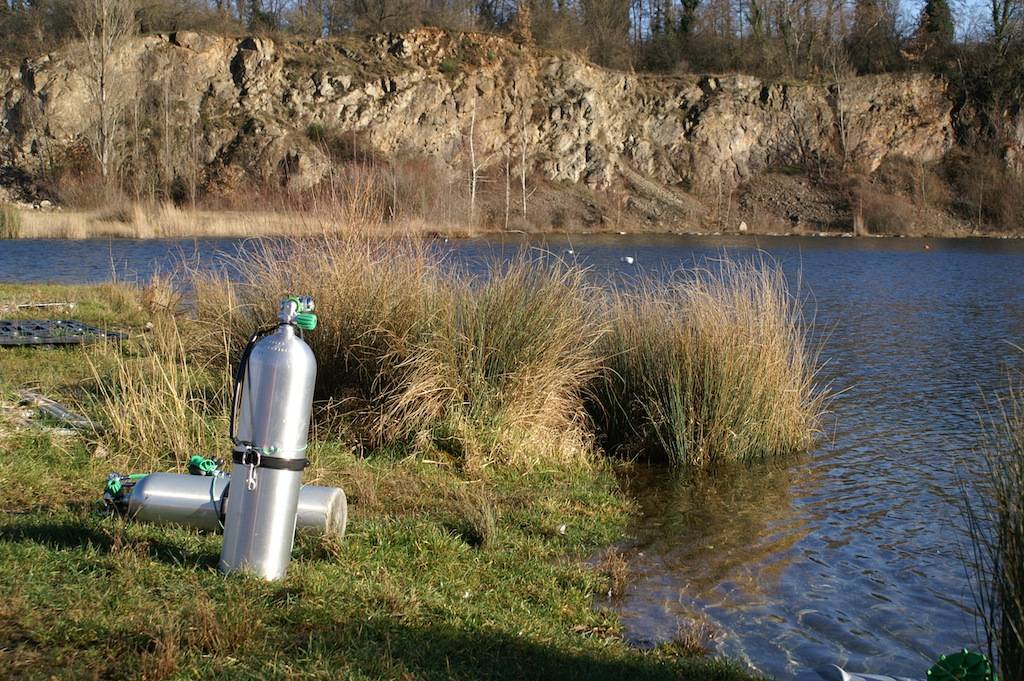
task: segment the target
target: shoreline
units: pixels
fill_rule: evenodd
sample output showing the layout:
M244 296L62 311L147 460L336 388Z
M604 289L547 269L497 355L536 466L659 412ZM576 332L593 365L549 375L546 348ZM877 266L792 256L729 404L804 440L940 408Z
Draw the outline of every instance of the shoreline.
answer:
M441 237L463 239L504 235L534 236L543 235L583 236L598 235L635 235L639 234L705 237L774 237L905 239L973 239L1024 240L1024 232L1006 233L973 231L929 232L918 234L857 234L850 232L803 230L785 232L752 230L708 231L684 230L648 225L627 232L617 228L581 230L507 230L428 222L420 219L406 219L390 223L342 225L335 216L322 213L266 210L254 211L199 209L194 210L163 206L148 210L137 207L125 214L16 206L19 223L17 233L11 240L46 239L73 240L106 239L264 238L279 238L360 233L381 236Z
M74 300L85 323L151 331L126 339L127 352L102 344L47 352L49 362L39 362L37 348L13 348L0 352L0 441L13 453L7 471L13 483L0 492L0 586L12 593L5 612L12 635L0 634L13 669L27 668L41 658L58 661L47 669L66 674L71 659L76 669L107 678L119 665L149 671L158 649L164 675L206 679L230 671L258 677L275 668L282 642L305 641L304 673L311 678L363 675L374 678L429 677L435 669L456 669L465 678L519 679L528 676L612 679L755 681L763 678L730 659L709 654L709 642L681 626L681 636L644 651L629 644L619 617L597 600L620 587L624 575L613 558L595 565L592 558L620 540L636 507L619 487L611 459L587 458L586 465L553 462L544 466L507 462L466 470L450 455L427 456L412 449L355 449L336 432L320 431L311 440L306 481L341 487L349 498L349 526L344 538L297 535L288 577L278 584L225 579L213 569L223 541L217 532L135 522L93 510L109 472L183 471L184 455L191 451L218 452L226 433L208 431L220 414L212 402L202 418L213 422L172 421L185 436L176 448L156 412L170 415L183 395L161 383L124 381L164 369L193 387L214 385L218 371L209 372L180 346L179 330L195 340L204 328L176 318L132 288L110 284L94 286L49 285L41 288ZM30 384L59 402L79 405L89 417L108 426L101 434L60 430L38 415L22 413L8 397ZM116 593L122 608L95 609L95 593ZM127 435L134 422L165 435L150 441ZM40 286L0 285L0 302ZM93 381L108 387L97 400L79 402ZM130 615L146 608L166 613L160 628L149 617ZM140 398L126 409L122 390ZM39 563L61 568L33 572Z

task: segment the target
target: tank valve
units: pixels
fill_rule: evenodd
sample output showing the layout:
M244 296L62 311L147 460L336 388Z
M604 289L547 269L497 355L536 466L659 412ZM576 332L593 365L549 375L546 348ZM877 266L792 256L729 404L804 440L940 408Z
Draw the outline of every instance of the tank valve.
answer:
M314 303L311 297L306 296L304 297L289 297L282 301L279 319L282 323L289 324L293 324L301 329L311 331L315 329L317 324L317 317L314 313Z

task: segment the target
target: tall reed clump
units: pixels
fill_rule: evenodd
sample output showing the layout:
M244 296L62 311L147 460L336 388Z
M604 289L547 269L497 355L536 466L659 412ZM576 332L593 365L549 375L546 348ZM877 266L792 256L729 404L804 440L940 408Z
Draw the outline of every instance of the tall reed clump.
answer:
M465 453L481 459L487 449L502 452L504 459L520 458L527 449L537 456L545 449L579 453L586 447L580 439L585 424L581 393L600 367L595 351L598 329L592 293L581 269L552 261L522 256L507 264L493 263L484 281L476 285L466 274L452 281L447 305L437 331L418 352L418 367L426 370L423 381L414 380L411 386L394 395L396 413L403 416L408 405L421 412L424 397L428 405L441 395L436 412L446 437L452 435L464 446L479 448ZM440 384L435 384L435 377L444 377Z
M816 356L809 346L799 307L779 267L763 262L742 263L726 259L683 274L669 283L642 282L635 290L615 292L609 304L609 327L601 346L606 365L592 397L590 410L608 448L627 455L641 455L683 467L703 469L721 462L761 460L806 449L813 443L824 395L815 386Z
M984 621L989 654L995 661L1001 679L1024 679L1024 394L1019 383L1005 398L998 401L988 424L988 436L982 450L982 473L969 485L965 485L962 496L973 553L971 559L976 603Z
M15 239L20 235L21 229L21 224L20 215L15 207L4 203L0 203L0 239Z
M493 460L524 463L548 456L584 460L587 450L581 394L599 364L593 350L596 334L590 293L581 270L525 257L510 264L495 264L478 280L461 273L421 244L342 237L277 243L263 246L235 262L236 280L198 275L193 280L200 316L216 325L227 324L238 347L252 330L273 320L281 295L294 292L314 296L321 325L306 337L318 359L317 395L324 405L318 418L334 422L368 447L410 446L446 452L466 465L481 465Z
M208 455L224 448L228 399L227 376L224 366L204 364L193 351L194 344L189 337L195 331L184 331L173 316L157 317L153 332L144 339L136 352L127 352L115 346L108 347L109 358L90 360L95 381L94 400L103 417L104 429L98 436L110 452L123 461L126 470L158 470L172 466L182 469L192 454Z

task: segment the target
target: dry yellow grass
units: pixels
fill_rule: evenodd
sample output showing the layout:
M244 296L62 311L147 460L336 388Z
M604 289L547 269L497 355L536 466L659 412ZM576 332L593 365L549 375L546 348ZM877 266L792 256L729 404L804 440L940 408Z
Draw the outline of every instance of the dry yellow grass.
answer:
M494 460L523 463L551 457L584 461L590 450L581 395L600 364L594 348L598 333L591 292L580 269L546 261L522 259L509 264L494 264L484 281L473 281L415 242L324 238L265 245L234 263L239 275L235 281L197 273L193 281L201 321L231 331L233 347L239 347L251 331L273 319L280 296L293 292L312 295L317 302L321 326L307 337L319 361L318 398L326 403L321 415L334 420L370 447L405 445L448 454L466 466L483 466Z
M125 352L118 345L102 346L95 351L105 354L101 371L97 355L86 355L95 383L95 401L104 418L104 430L98 436L106 447L127 470L152 470L170 467L183 469L190 455L216 451L225 439L228 408L228 366L204 363L192 350L195 328L169 314L156 316L153 331L141 340L136 352Z
M215 210L195 210L162 204L155 206L132 205L128 210L114 214L103 211L47 211L11 209L9 222L20 226L8 236L23 238L87 239L92 238L134 238L259 237L303 237L360 233L381 236L443 234L462 237L472 235L472 231L461 225L449 225L412 218L384 222L342 210L329 209L305 211L269 210L247 212Z
M962 508L971 542L966 565L973 575L973 596L984 625L989 656L996 662L1000 679L1024 678L1024 374L1014 372L1009 390L990 401L985 425L987 432L980 449L981 461L972 465L962 484Z
M699 617L695 619L678 623L676 636L672 643L673 647L681 654L688 657L701 657L709 655L713 652L715 640L718 635L718 630L709 622Z
M630 576L628 560L622 551L615 547L611 547L604 552L597 566L598 571L607 579L608 585L606 595L609 600L623 598L628 585Z
M181 324L164 312L139 358L119 358L115 379L99 391L116 440L150 452L169 441L177 452L200 451L223 421L228 370L253 330L273 323L281 297L291 294L313 295L321 325L306 337L318 359L317 428L365 449L389 448L444 458L472 472L497 462L532 468L547 462L588 466L597 437L611 453L642 456L700 470L726 462L769 459L807 449L813 442L825 394L815 384L816 356L809 346L799 307L779 269L767 262L714 262L705 269L682 272L669 285L647 282L627 292L608 292L589 285L585 270L548 257L522 257L509 263L494 262L484 277L473 277L431 251L423 242L343 236L260 242L230 265L231 273L192 272L186 279L197 318ZM173 312L178 303L167 282L156 282L142 295L151 308Z
M20 212L16 208L5 203L0 202L0 239L8 239L19 238L21 231L21 225L22 221Z
M780 268L764 261L741 263L726 259L683 273L673 283L642 282L637 289L614 294L609 305L610 328L602 343L605 372L597 387L591 410L609 446L628 455L641 455L682 466L706 468L724 461L766 459L806 449L812 444L825 393L815 387L816 355L809 347L799 304L790 291Z

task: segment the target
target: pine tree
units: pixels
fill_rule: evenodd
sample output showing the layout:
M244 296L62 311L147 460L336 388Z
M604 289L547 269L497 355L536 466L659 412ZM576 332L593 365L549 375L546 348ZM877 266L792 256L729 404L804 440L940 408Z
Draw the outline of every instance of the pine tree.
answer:
M699 6L700 0L682 0L681 5L681 11L679 19L678 28L679 33L688 37L691 33L696 22L697 10Z
M955 29L952 13L947 0L926 0L921 14L917 36L917 40L926 56L944 53L953 44Z

